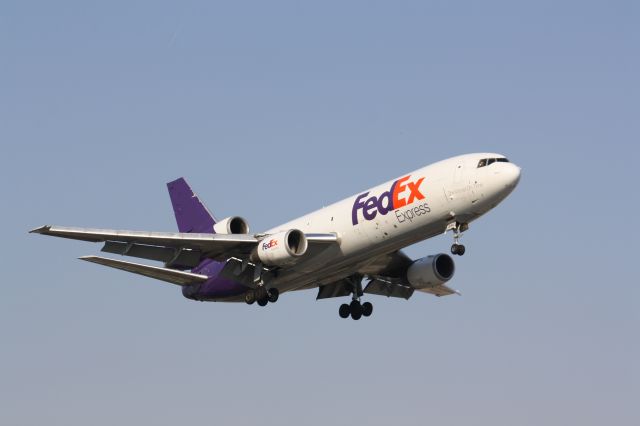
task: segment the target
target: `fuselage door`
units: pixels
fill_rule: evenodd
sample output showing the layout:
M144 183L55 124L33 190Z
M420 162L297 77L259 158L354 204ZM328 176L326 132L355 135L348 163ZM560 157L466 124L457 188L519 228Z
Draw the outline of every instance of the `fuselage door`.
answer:
M469 178L464 162L460 162L455 167L452 181L445 191L447 199L455 204L459 201L467 199L470 195Z

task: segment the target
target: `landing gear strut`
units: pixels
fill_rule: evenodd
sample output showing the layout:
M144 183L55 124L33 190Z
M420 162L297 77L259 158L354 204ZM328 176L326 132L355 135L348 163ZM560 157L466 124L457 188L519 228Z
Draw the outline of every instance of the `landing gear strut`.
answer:
M466 249L464 245L459 244L459 240L462 236L462 233L468 229L468 224L464 223L460 223L456 222L453 228L454 235L454 242L450 249L452 254L461 256L465 254Z
M352 300L350 304L342 304L339 309L339 317L347 319L350 315L353 320L358 320L362 317L368 317L372 314L373 306L370 302L361 303L360 298L363 294L361 281L361 277L352 278Z

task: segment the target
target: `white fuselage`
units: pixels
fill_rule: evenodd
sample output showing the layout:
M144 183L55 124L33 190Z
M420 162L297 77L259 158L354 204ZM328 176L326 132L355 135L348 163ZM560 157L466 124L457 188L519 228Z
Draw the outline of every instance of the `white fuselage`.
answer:
M501 154L481 153L459 156L438 162L382 184L267 231L273 233L290 229L299 229L305 233L324 233L333 232L338 235L340 244L329 246L318 253L307 256L297 264L275 278L273 284L283 291L313 287L335 281L357 272L368 273L376 269L376 258L423 240L444 233L450 223L469 223L493 208L511 193L519 181L520 168L509 162ZM477 167L482 159L493 159L492 163L482 167Z

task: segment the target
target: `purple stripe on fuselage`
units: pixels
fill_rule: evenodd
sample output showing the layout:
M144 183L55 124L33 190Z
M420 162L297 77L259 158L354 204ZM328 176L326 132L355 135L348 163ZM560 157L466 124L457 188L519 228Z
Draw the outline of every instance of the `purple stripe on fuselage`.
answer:
M239 295L243 293L248 289L240 283L218 276L226 263L216 261L211 259L207 259L200 263L192 272L209 276L210 278L201 285L195 296L197 298L207 299L210 298L221 298Z

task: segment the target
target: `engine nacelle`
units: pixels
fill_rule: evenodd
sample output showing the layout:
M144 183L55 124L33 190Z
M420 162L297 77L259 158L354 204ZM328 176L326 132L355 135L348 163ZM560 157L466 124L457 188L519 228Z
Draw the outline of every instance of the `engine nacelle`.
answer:
M236 216L232 217L228 217L220 221L215 223L213 227L215 233L224 234L249 234L249 226L247 222L242 217Z
M257 250L257 255L259 259L263 264L271 266L283 266L293 264L302 256L306 253L308 245L305 235L302 231L296 229L292 229L287 231L283 231L269 236L260 241Z
M453 277L455 270L455 264L452 258L446 254L431 255L417 260L407 269L407 280L412 287L419 290L420 289L436 287L445 283Z

